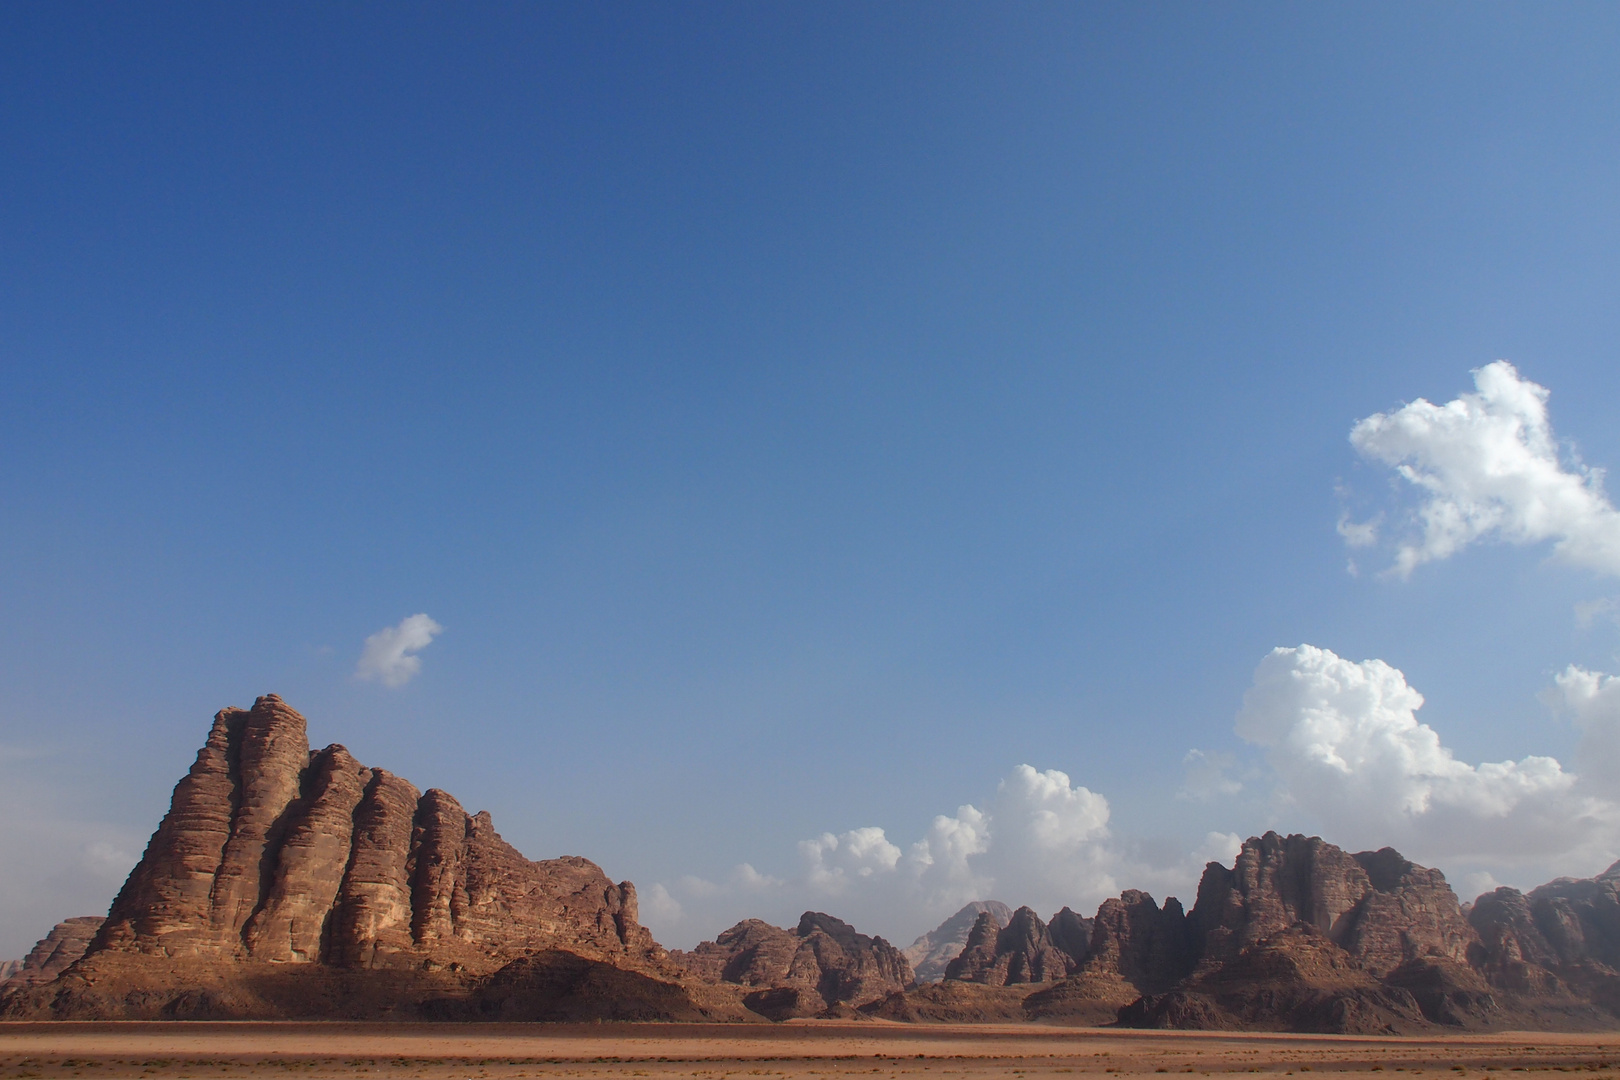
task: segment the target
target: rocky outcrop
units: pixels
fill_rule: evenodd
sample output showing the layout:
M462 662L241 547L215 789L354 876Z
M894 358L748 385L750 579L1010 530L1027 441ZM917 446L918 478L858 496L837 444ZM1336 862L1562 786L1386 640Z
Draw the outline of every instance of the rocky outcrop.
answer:
M1409 960L1435 955L1464 963L1477 937L1441 872L1419 867L1389 849L1352 855L1316 837L1280 836L1274 832L1246 841L1231 870L1211 862L1201 881L1192 920L1203 966L1234 961L1246 947L1294 926L1308 925L1339 946L1370 972L1383 975Z
M1527 896L1504 886L1478 898L1469 912L1469 921L1480 938L1470 958L1494 986L1536 999L1546 1006L1568 1009L1571 1003L1592 1004L1612 1016L1620 1016L1620 867L1620 862L1591 879L1561 878L1532 890Z
M50 982L83 956L103 922L100 916L85 916L67 919L53 927L46 937L40 940L23 960L12 962L15 966L9 971L3 973L3 980L8 990Z
M1192 925L1175 896L1167 898L1162 909L1147 892L1126 889L1120 896L1103 902L1093 922L1090 956L1083 970L1087 976L1116 976L1139 993L1153 993L1171 985L1192 971L1198 953Z
M1089 942L1081 945L1079 956L1056 947L1046 924L1028 907L1019 907L1003 927L997 927L990 912L980 913L961 954L948 965L945 978L997 986L1046 982L1064 978L1076 971L1089 950ZM1068 909L1064 909L1063 932L1066 942L1073 947L1084 928L1084 920L1078 920Z
M173 984L177 971L199 985L214 985L220 1015L250 1016L254 994L231 989L237 977L263 981L262 965L314 970L449 971L455 993L525 957L560 952L678 984L684 979L638 921L635 889L629 882L612 883L595 864L577 856L530 862L500 837L487 813L469 814L447 792L419 790L395 775L361 765L340 745L310 753L304 718L272 694L247 709L221 710L193 766L174 791L170 808L87 948L79 934L81 959L52 984L7 995L6 1015L126 1015L167 1005L157 987ZM114 990L128 987L123 1006Z
M689 952L671 952L669 961L703 979L754 988L744 999L749 1008L772 1019L818 1015L838 1005L861 1006L904 990L914 981L906 956L882 938L859 934L848 924L823 913L806 912L792 932L757 920L745 920Z
M1123 1026L1156 1028L1255 1029L1352 1034L1399 1034L1423 1029L1427 1023L1413 996L1404 990L1384 985L1313 924L1303 921L1250 944L1225 963L1208 966L1168 993L1144 996L1121 1011L1120 1022Z
M950 962L961 953L980 914L989 912L997 928L1006 925L1012 914L1011 909L1000 901L972 901L943 922L932 931L917 938L903 953L912 967L916 981L920 984L942 979Z

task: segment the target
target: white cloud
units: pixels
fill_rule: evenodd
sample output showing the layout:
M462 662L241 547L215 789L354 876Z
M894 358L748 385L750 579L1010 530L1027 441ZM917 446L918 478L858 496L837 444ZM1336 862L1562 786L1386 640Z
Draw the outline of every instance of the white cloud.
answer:
M1348 511L1343 511L1337 523L1336 529L1348 546L1354 548L1371 546L1377 543L1379 527L1382 521L1378 518L1362 523L1353 522Z
M1156 866L1132 854L1110 834L1108 801L1061 772L1021 765L1010 771L983 806L961 805L953 815L936 815L923 836L908 846L893 841L882 828L871 826L816 837L798 844L799 870L785 879L763 875L744 863L722 883L689 877L655 887L644 917L661 939L681 944L712 936L741 917L755 916L790 925L804 909L824 909L868 932L907 942L971 900L997 898L1012 904L1029 904L1047 916L1064 905L1087 910L1119 891L1122 878L1132 885L1173 886L1187 896L1203 865L1202 850L1178 858L1172 867ZM1235 850L1235 838L1214 833L1216 848Z
M1609 597L1575 603L1574 609L1577 626L1583 629L1590 629L1597 621L1602 620L1620 624L1620 598Z
M1391 466L1421 494L1413 516L1416 534L1398 543L1391 572L1404 578L1421 563L1447 558L1474 542L1493 539L1522 545L1552 540L1556 559L1604 574L1620 576L1620 516L1602 490L1603 471L1561 460L1547 413L1548 389L1521 377L1511 363L1498 361L1473 372L1476 390L1441 406L1419 399L1391 412L1375 414L1355 424L1349 438L1362 457ZM1339 530L1352 547L1376 541L1376 522L1357 525L1342 517Z
M827 832L814 840L800 841L799 848L811 884L829 895L842 895L853 882L894 871L901 858L901 850L887 840L883 829L876 827L862 827L837 836Z
M1351 848L1392 845L1420 863L1490 861L1497 865L1558 863L1589 874L1611 856L1620 832L1620 806L1579 789L1577 776L1545 756L1475 765L1458 760L1435 731L1415 718L1424 700L1399 671L1380 660L1350 662L1325 649L1304 645L1276 649L1259 664L1236 721L1238 735L1265 748L1276 777L1278 799L1291 809L1291 828L1305 827L1297 811L1305 811L1332 841Z
M385 628L367 638L356 668L356 676L360 679L381 681L387 687L400 687L420 672L421 660L415 654L430 644L444 629L424 612L404 618L397 626Z
M1205 802L1238 794L1244 787L1243 781L1230 774L1238 766L1235 756L1227 753L1207 752L1194 748L1183 757L1183 764L1185 776L1182 788L1177 792L1176 799Z
M1611 796L1620 796L1620 677L1590 671L1571 665L1555 677L1556 688L1582 734L1579 750L1583 787Z

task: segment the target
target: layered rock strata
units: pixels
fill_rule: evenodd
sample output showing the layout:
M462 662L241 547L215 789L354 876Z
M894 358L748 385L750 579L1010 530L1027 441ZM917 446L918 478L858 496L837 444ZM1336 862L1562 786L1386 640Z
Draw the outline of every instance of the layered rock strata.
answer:
M1352 855L1316 837L1267 835L1246 841L1231 870L1211 863L1201 881L1193 919L1202 964L1224 963L1236 958L1244 948L1298 924L1313 927L1375 975L1385 974L1408 960L1435 955L1465 963L1476 936L1441 872L1417 866L1389 848Z
M83 956L103 922L103 918L98 916L84 916L67 919L53 927L46 937L40 940L23 960L12 962L15 966L9 971L4 972L2 981L10 988L17 988L50 982Z
M882 938L859 934L847 923L822 913L806 911L791 932L756 919L744 920L689 952L671 952L670 962L704 979L752 988L744 1000L749 1008L772 1019L819 1015L839 1005L862 1006L911 986L914 974L903 953Z
M188 773L177 785L168 811L98 929L79 919L58 928L54 980L21 989L14 978L0 1010L7 1015L275 1017L288 1014L369 1016L428 1008L455 1011L446 1001L490 1001L486 978L523 959L527 974L507 972L503 986L539 979L555 989L557 972L567 969L594 985L608 978L589 965L638 972L659 986L658 1001L688 1000L669 1016L743 1016L737 993L700 993L708 1005L694 1005L687 974L666 963L664 952L638 922L636 893L630 882L612 883L593 862L573 856L530 862L500 837L487 813L469 814L443 790L420 791L399 776L360 764L341 745L310 752L304 718L274 695L265 695L251 709L221 710ZM388 978L361 973L397 971Z
M339 744L310 753L304 718L272 694L247 709L223 709L141 860L115 901L91 951L367 967L421 964L424 958L489 970L505 959L561 943L602 955L645 960L662 954L638 920L634 886L610 881L590 861L572 856L532 863L499 837L488 814L469 815L451 795L435 789L423 793L395 775L361 765Z
M1056 945L1048 927L1031 908L1024 906L1014 912L1005 926L997 926L990 912L981 913L974 924L963 950L947 967L945 979L1000 986L1053 981L1067 977L1077 971L1089 951L1089 941L1083 941L1084 922L1066 908L1053 921L1062 923L1061 939L1078 953L1066 951Z

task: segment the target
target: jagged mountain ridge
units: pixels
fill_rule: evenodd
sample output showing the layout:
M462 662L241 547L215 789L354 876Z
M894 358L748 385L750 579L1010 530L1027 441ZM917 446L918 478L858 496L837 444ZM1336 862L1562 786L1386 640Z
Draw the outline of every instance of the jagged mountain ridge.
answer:
M1247 840L1231 867L1208 864L1190 913L1171 897L1161 907L1146 893L1130 889L1100 905L1084 950L1056 928L1079 920L1065 908L1048 928L1026 907L1000 928L982 915L940 989L923 988L876 1005L873 1011L895 1019L981 1018L990 1011L1009 1019L1178 1027L1387 1033L1431 1027L1613 1027L1620 1012L1620 864L1596 878L1551 882L1526 896L1501 888L1465 911L1441 872L1416 865L1391 849L1351 854L1316 837L1267 835ZM1007 991L1028 986L1014 1014ZM1001 988L995 996L969 993L968 985Z
M1316 837L1267 835L1247 841L1231 867L1207 866L1192 911L1132 889L1104 902L1090 920L1064 908L1047 925L1028 907L1001 916L988 902L958 912L974 916L942 982L918 987L904 953L828 915L808 911L792 931L749 919L688 954L667 955L637 921L635 890L578 856L530 862L498 836L487 814L469 815L454 798L357 763L341 745L310 752L303 717L269 694L248 710L223 709L106 919L70 919L51 931L0 989L0 1015L11 1018L731 1019L862 1013L905 1020L1004 1020L1375 1033L1443 1027L1614 1027L1620 1014L1620 863L1592 879L1558 879L1527 893L1498 888L1465 910L1440 872L1415 865L1390 849L1350 854Z

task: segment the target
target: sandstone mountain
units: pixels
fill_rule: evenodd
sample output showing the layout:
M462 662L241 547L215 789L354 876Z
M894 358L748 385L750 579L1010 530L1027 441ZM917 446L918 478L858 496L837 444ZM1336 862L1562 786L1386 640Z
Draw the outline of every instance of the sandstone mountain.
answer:
M989 912L998 928L1005 925L1011 919L1012 911L1004 903L992 900L970 902L931 931L919 937L903 951L919 984L937 981L944 977L947 966L962 951L980 914Z
M1232 866L1207 865L1191 911L1132 889L1104 902L1089 920L1066 908L1044 923L1033 909L972 904L912 947L945 978L918 986L906 954L828 915L808 911L791 931L748 919L687 953L666 954L638 922L635 890L579 856L530 861L501 839L487 813L469 814L449 795L360 764L341 745L310 752L304 718L270 694L248 710L224 709L106 918L82 917L61 923L0 981L0 1018L719 1020L866 1015L914 1022L1035 1020L1055 1023L1373 1033L1447 1029L1567 1028L1612 1030L1620 1020L1620 863L1592 879L1559 879L1527 893L1500 888L1464 908L1440 872L1416 865L1391 849L1351 854L1316 837L1267 835L1246 841Z
M1505 886L1478 898L1467 917L1480 939L1470 958L1495 984L1519 993L1555 997L1577 996L1620 1016L1620 862L1592 879L1561 878L1532 890L1527 896Z
M1053 926L1061 928L1055 936L1032 909L1026 906L1013 913L1004 926L999 926L990 912L981 913L974 924L962 952L948 965L945 978L999 986L1050 981L1067 977L1077 971L1089 953L1090 923L1065 908L1054 917Z
M771 1019L822 1015L839 1006L862 1006L906 989L913 981L913 972L904 954L882 938L859 934L847 923L822 913L806 911L791 932L756 919L745 920L689 951L670 953L670 962L703 979L753 988L743 998L748 1008Z
M634 886L610 881L590 860L571 856L532 863L499 837L487 813L469 815L448 793L419 790L395 774L361 765L340 745L310 752L304 718L271 694L250 709L221 710L193 766L175 788L170 808L82 956L55 979L8 990L0 1006L4 1016L156 1017L344 1016L502 1013L503 1004L489 995L504 986L512 999L536 1000L537 986L604 981L629 986L620 972L634 972L648 1001L614 1004L608 1012L691 1018L742 1016L736 996L697 985L672 966L638 919ZM567 971L545 974L546 959Z

